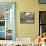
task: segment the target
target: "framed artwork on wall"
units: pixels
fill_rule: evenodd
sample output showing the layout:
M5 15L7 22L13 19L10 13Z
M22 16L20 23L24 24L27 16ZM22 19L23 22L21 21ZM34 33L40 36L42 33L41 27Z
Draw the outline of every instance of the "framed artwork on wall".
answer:
M35 16L34 12L20 12L20 21L21 25L23 23L29 24L34 23L34 16Z
M46 0L39 0L39 4L46 4Z
M16 5L15 4L17 3L13 2L0 2L0 40L15 40L15 11L16 9L15 10Z

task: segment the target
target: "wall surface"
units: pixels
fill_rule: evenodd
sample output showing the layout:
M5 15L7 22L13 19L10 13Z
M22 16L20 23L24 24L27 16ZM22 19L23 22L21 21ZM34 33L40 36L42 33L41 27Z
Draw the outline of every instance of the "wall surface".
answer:
M39 34L39 10L42 11L42 10L46 10L46 5L39 4L38 1L39 0L2 0L4 1L0 0L0 2L16 2L16 37L19 38L36 38ZM34 12L35 14L35 20L34 24L20 24L20 12Z

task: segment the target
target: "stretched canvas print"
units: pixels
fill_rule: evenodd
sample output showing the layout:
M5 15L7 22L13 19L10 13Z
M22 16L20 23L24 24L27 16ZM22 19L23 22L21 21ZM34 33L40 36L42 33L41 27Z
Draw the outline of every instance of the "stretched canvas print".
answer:
M0 40L15 40L15 2L3 2L1 3L0 1Z
M20 12L20 23L26 23L28 24L31 23L29 24L34 23L34 12Z

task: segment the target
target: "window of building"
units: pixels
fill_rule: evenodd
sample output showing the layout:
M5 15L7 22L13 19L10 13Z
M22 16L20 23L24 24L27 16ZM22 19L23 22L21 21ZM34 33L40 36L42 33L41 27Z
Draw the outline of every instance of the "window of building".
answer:
M0 3L0 40L15 40L15 3L14 3L10 2L12 3L8 2L10 3L6 2L8 3L4 2L2 3Z
M39 27L40 31L39 29L39 35L44 33L45 31L46 33L46 11L40 11L39 14Z

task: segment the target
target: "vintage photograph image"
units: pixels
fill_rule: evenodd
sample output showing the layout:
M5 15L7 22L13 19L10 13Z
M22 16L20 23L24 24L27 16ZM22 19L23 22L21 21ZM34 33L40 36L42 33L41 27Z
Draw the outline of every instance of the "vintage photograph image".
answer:
M20 12L20 23L28 23L29 24L30 23L34 23L34 12Z

